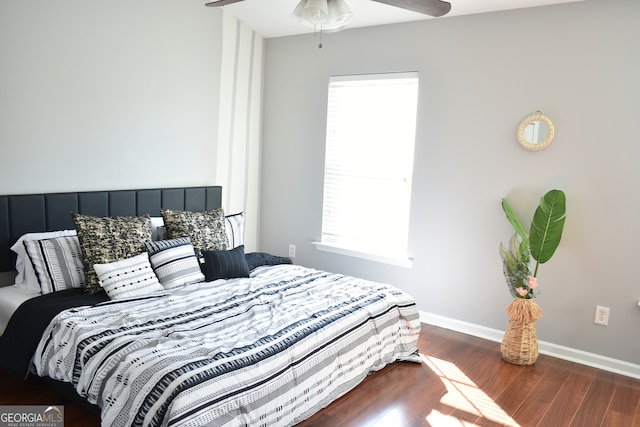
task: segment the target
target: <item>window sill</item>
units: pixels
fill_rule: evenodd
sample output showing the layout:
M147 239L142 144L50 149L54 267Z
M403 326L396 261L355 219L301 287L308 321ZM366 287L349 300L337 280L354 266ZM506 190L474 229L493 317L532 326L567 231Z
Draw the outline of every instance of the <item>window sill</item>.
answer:
M411 268L413 265L413 259L409 258L391 256L375 254L347 248L321 242L313 242L313 244L317 250L343 255L355 257L368 260L402 267L407 268Z

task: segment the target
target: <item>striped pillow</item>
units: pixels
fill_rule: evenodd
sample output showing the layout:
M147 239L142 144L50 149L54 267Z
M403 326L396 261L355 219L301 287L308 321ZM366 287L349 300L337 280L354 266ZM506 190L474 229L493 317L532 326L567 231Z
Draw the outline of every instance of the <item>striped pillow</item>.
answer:
M153 270L149 261L149 257L147 251L133 257L107 264L94 264L93 267L97 275L100 285L107 293L111 300L148 295L155 292L164 290Z
M65 236L52 238L35 240L24 240L24 245L35 272L42 295L66 289L84 287L85 279L81 248L77 236Z
M181 237L176 239L164 240L145 243L151 264L162 286L166 289L170 289L185 285L204 281L205 277L202 273L194 248L188 237Z

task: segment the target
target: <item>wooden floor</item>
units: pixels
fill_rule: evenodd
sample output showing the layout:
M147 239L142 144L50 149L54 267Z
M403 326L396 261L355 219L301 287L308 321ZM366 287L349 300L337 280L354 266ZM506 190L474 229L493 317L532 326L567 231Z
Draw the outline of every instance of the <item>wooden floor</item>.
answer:
M298 427L322 426L395 427L415 426L450 427L492 426L615 427L640 427L640 381L600 370L541 355L535 365L527 367L512 365L501 360L499 344L451 331L423 324L419 347L424 364L396 363L369 377L354 390L302 423ZM0 404L55 404L56 396L46 385L34 378L24 381L0 372ZM100 425L97 416L75 404L65 404L65 427L89 427Z

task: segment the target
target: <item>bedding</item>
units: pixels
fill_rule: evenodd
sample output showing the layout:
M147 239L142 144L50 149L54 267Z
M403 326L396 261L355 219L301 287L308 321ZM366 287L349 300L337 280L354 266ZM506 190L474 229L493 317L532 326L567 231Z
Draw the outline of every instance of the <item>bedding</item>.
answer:
M61 311L46 327L33 357L33 368L37 374L73 384L79 394L100 407L103 425L292 425L308 417L354 387L368 374L398 360L415 361L420 324L416 305L411 297L392 286L289 264L266 263L254 269L248 277L194 284L150 294L141 298L99 302ZM53 298L58 293L41 296Z
M38 295L33 293L28 293L16 286L6 286L0 288L0 336L3 334L8 323L13 314L23 302Z
M366 375L398 360L421 362L416 353L420 322L413 298L391 286L293 265L291 259L263 253L244 253L243 231L244 213L223 216L220 187L180 188L0 196L0 216L8 218L0 226L0 264L2 271L17 270L20 285L0 289L0 323L5 319L6 327L0 338L0 368L22 377L34 373L49 377L59 390L74 388L83 399L100 409L104 425L292 425L308 417L357 385ZM75 288L80 279L76 242L81 246L86 288ZM129 218L125 224L113 224L108 216ZM77 274L75 285L66 281L73 274ZM23 244L26 235L37 243ZM210 281L200 282L207 271ZM152 286L138 285L142 278Z
M16 376L24 378L28 375L31 365L31 359L45 329L54 316L66 309L84 305L92 305L109 299L104 292L96 294L87 294L83 289L73 288L48 294L29 297L20 304L11 317L3 334L0 338L0 368Z

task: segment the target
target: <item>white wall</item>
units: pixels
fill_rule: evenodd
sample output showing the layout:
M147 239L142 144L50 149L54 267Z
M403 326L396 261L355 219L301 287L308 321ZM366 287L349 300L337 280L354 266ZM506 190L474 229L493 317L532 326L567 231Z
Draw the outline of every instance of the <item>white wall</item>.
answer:
M222 203L226 213L232 214L240 212L244 212L244 238L245 252L256 251L258 247L259 205L260 188L262 80L264 39L241 21L229 13L223 13L222 34L223 38L219 108L220 114L218 137L216 141L217 149L217 158L215 170L215 183L224 187Z
M499 330L506 329L507 318L504 310L511 299L502 275L498 245L513 233L499 202L506 195L527 226L541 195L554 187L567 192L567 221L562 243L553 258L538 271L541 293L537 299L546 316L537 323L540 340L633 363L640 364L640 343L638 339L640 287L637 268L640 207L637 120L640 115L640 57L638 53L640 3L633 0L592 0L585 2L352 30L324 36L322 51L312 35L267 39L266 54L263 144L261 250L286 255L289 243L297 245L296 263L392 283L412 294L424 312ZM330 75L418 70L421 77L410 246L414 267L406 269L318 251L310 243L320 238L327 84ZM543 152L527 152L516 143L515 134L519 121L540 108L556 125L556 140ZM596 304L612 308L608 328L592 324ZM394 211L379 194L380 208Z
M218 128L218 106L220 81L222 12L204 7L202 1L146 0L111 0L107 1L63 0L52 2L30 2L19 0L3 0L0 6L0 194L203 185L215 184L216 143Z

